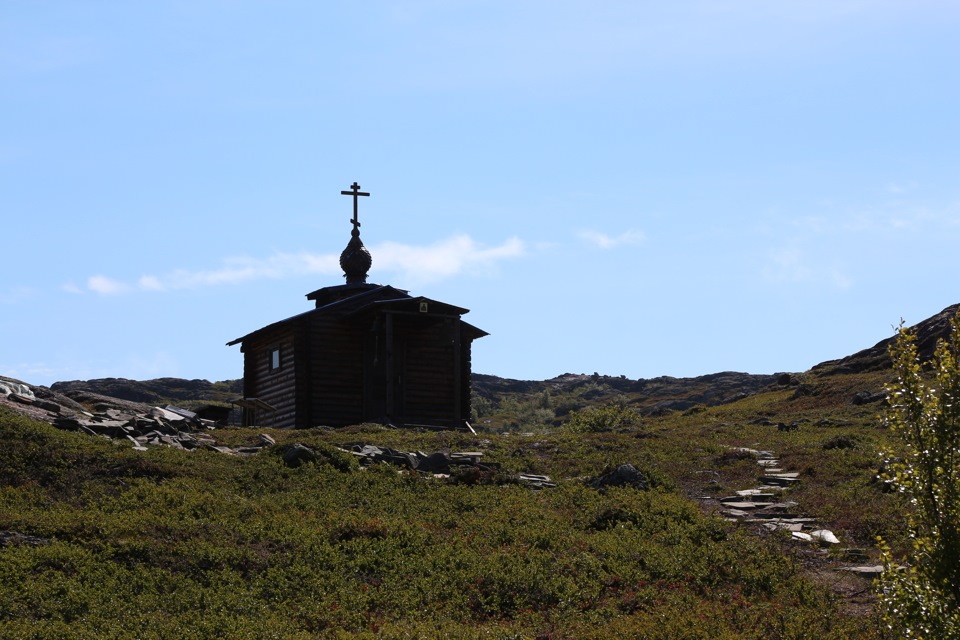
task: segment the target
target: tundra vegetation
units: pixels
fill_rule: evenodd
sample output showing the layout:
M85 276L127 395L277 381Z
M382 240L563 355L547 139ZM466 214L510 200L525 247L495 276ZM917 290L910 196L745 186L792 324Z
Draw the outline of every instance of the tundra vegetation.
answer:
M824 549L720 517L713 498L756 485L758 464L730 447L770 449L802 476L789 496L830 526L846 548L862 548L870 561L879 562L878 535L893 562L915 553L916 520L908 527L911 494L879 479L882 454L908 460L909 447L881 422L879 404L853 405L851 397L893 381L891 371L834 375L806 374L729 403L649 414L600 376L578 388L484 397L477 404L477 433L391 430L375 425L289 431L231 428L217 430L217 439L236 447L266 431L277 444L249 458L160 447L139 453L123 442L67 433L0 409L0 638L612 638L886 638L891 634L869 582L835 570L848 562L839 549ZM478 451L499 469L437 477L378 463L364 470L338 447L371 443L408 451ZM589 480L629 462L649 479L649 488L593 488ZM298 442L321 452L316 461L293 468L283 464L283 451ZM517 473L548 474L558 486L535 491L516 481Z

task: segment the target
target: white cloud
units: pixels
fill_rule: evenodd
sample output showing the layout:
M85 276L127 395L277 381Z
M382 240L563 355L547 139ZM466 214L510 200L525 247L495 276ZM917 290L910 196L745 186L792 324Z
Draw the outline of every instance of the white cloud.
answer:
M644 232L633 230L628 230L616 236L612 236L604 233L593 230L583 230L578 233L578 236L595 246L602 249L611 249L620 246L630 246L642 244L646 238Z
M522 256L525 252L525 245L519 238L511 237L498 247L484 247L465 234L461 234L425 247L420 247L391 242L384 243L371 251L374 258L374 268L380 267L389 271L399 272L403 281L415 284L438 281L466 272L471 274L488 273L502 260Z
M103 295L115 295L128 292L132 288L125 284L102 275L96 275L88 278L87 283L88 289L96 293Z
M113 295L137 291L159 292L225 285L233 285L253 280L313 274L340 275L339 254L314 254L302 253L279 253L267 258L235 257L226 259L220 269L193 271L181 269L161 275L142 275L133 286L99 275L88 278L87 290L103 295ZM516 237L510 238L499 246L489 247L482 246L464 233L427 246L416 246L390 242L369 248L373 257L373 271L398 272L405 284L417 284L445 279L465 272L473 274L488 273L502 260L523 255L525 251L524 243ZM64 285L64 291L77 292L78 288L71 284Z

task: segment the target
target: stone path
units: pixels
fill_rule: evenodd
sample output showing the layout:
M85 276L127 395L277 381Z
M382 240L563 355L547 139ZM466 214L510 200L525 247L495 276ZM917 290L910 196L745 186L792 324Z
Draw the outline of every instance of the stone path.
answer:
M730 521L758 525L769 532L788 531L795 541L829 547L841 543L832 531L823 527L819 518L806 513L796 501L787 499L791 488L801 481L798 472L786 470L773 452L742 447L730 447L731 451L752 456L760 469L756 487L735 491L734 495L720 498L722 516ZM877 566L846 566L838 569L872 579L878 576ZM846 551L863 553L862 550L851 549Z

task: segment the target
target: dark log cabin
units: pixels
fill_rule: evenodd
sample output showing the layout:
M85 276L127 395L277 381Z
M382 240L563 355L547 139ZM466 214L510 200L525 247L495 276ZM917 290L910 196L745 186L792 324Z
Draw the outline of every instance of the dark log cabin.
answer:
M413 297L405 290L365 282L373 260L358 236L357 197L366 195L355 182L346 194L355 198L352 238L339 258L347 284L322 288L305 296L316 304L312 310L272 324L228 343L239 344L244 355L243 401L244 424L288 428L303 428L321 425L340 426L371 421L400 426L469 427L472 341L488 334L460 319L469 310L423 297Z

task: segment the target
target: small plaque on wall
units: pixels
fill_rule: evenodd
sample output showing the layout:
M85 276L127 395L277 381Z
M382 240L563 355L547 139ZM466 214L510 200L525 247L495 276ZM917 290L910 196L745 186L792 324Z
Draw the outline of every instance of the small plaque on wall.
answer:
M426 302L420 302L419 305L419 311L422 313L427 313L428 311L428 303Z

